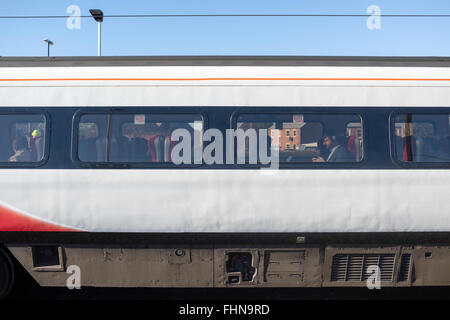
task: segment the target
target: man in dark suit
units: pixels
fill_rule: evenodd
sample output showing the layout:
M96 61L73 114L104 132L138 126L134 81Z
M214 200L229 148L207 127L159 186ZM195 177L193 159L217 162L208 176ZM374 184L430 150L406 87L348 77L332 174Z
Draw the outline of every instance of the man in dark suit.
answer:
M351 162L355 160L351 153L343 146L339 142L337 136L332 132L328 132L324 134L323 140L323 144L329 152L328 157L325 159L319 156L312 158L312 162Z

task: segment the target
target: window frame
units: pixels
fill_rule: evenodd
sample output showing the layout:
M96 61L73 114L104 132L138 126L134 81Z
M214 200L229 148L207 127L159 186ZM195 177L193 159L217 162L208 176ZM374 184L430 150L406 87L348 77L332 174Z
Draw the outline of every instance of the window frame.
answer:
M201 164L183 164L177 165L170 162L92 162L80 160L78 156L79 130L79 125L81 117L85 115L90 115L94 114L99 115L131 115L135 114L172 115L198 115L201 117L203 124L203 133L208 129L208 118L206 112L198 108L184 108L181 110L173 108L145 107L125 107L121 108L109 107L95 107L93 108L86 108L78 109L74 114L72 118L71 154L70 155L71 160L74 165L81 168L96 168L103 169L108 168L115 169L138 168L150 168L173 169L180 168L180 169L200 167L204 165L203 158Z
M400 115L410 114L415 115L446 115L450 117L450 107L427 107L413 108L409 107L407 108L396 108L390 113L389 118L389 149L390 157L393 163L398 167L408 169L431 169L435 168L438 169L442 168L446 169L450 168L450 160L447 162L414 162L416 161L407 162L399 160L396 156L397 152L396 145L394 140L395 134L395 118ZM437 130L436 126L434 130Z
M1 162L0 160L0 168L33 168L40 167L44 165L48 162L49 158L50 150L51 142L50 144L51 136L51 121L52 121L50 113L46 109L40 108L19 108L21 107L14 108L9 107L5 108L0 108L0 117L6 115L12 116L17 115L25 116L28 115L40 115L44 117L45 123L45 132L44 151L42 159L40 161L16 162L9 162L11 161ZM8 128L9 133L10 128Z
M363 111L358 112L358 109L351 107L307 107L250 107L240 108L232 113L229 126L230 129L236 130L238 119L241 115L259 115L263 114L286 115L293 115L297 114L310 115L337 115L341 116L346 115L351 115L358 116L361 120L363 139L363 148L364 152L361 161L357 162L279 162L279 169L335 169L348 168L350 169L363 167L369 161L368 150L368 134L367 117ZM268 165L254 164L247 164L237 164L238 167L249 169L252 168L268 168ZM324 127L324 122L320 121L315 122L320 124Z

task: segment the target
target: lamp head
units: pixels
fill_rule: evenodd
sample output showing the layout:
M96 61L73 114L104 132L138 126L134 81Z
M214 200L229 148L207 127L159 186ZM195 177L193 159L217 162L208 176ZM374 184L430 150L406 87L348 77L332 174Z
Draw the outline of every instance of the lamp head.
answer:
M90 9L89 11L93 17L97 22L103 22L103 12L99 9Z

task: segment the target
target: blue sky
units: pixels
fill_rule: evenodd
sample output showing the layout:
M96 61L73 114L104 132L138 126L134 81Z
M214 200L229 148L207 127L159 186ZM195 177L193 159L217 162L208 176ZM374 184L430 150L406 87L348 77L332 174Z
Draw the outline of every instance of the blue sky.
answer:
M450 56L450 18L381 18L381 30L369 30L366 25L367 18L273 17L210 17L204 18L106 18L102 26L102 55L119 55L354 55L383 56ZM0 2L0 16L27 15L68 15L67 8L71 5L79 6L82 15L89 15L89 8L101 8L105 15L124 14L289 14L315 13L336 14L366 14L366 9L371 5L377 5L383 14L450 14L450 1L446 0L339 0L276 0L221 0L167 0L163 1L143 0L5 0ZM3 39L0 43L0 56L45 56L48 50L42 38L48 38L56 43L51 49L51 56L88 56L97 54L97 23L91 18L82 18L80 29L69 30L66 26L66 19L46 19L20 20L0 19L0 28Z

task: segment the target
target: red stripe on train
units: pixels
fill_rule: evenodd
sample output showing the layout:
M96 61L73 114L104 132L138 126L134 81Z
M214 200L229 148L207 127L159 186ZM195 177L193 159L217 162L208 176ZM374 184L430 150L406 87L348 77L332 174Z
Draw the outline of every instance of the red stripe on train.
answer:
M31 217L15 211L14 210L1 205L0 206L0 231L79 231L69 228L60 226Z

